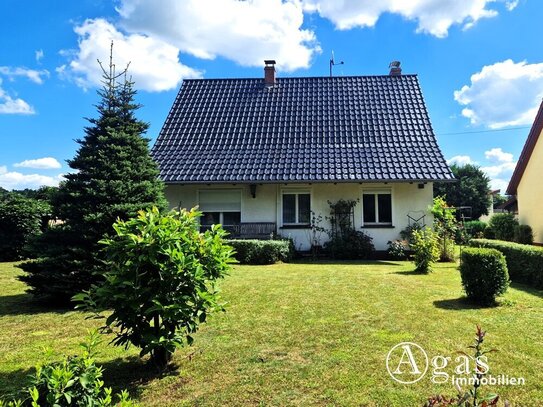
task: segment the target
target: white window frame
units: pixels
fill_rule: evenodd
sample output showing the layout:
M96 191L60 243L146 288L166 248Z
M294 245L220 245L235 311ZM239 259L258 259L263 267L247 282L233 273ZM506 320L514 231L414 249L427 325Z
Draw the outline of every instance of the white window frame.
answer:
M394 198L393 189L379 188L381 189L363 189L361 196L361 211L362 227L369 226L369 227L374 226L393 227L395 218L394 213ZM379 214L378 199L378 195L390 195L391 205L391 222L379 222ZM364 195L371 195L369 194L375 195L375 216L376 222L365 222L364 217Z
M310 190L290 190L286 189L281 191L281 200L280 202L281 206L281 210L280 217L282 226L309 226L311 222L299 222L299 202L298 195L309 195L310 209L310 219L311 217L312 199L312 195ZM284 216L283 215L283 195L296 195L295 202L295 223L287 223L283 221Z

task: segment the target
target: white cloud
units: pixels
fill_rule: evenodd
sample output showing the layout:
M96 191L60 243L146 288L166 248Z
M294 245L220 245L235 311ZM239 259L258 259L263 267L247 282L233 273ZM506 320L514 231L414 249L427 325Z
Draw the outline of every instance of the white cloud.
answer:
M525 61L516 63L509 59L495 64L483 67L481 71L471 75L471 83L454 92L454 97L457 102L467 107L462 110L462 115L468 118L473 125L482 124L492 128L500 128L519 125L528 125L532 123L543 95L543 63L529 64Z
M0 114L34 114L35 112L33 108L29 104L23 100L19 98L13 98L4 91L1 87L2 81L0 77Z
M513 154L505 152L500 148L492 148L492 149L485 152L485 156L488 160L496 162L509 163L513 161Z
M470 156L464 155L457 155L447 160L448 165L455 164L462 166L468 164L476 164L471 158Z
M37 63L40 63L44 56L44 53L42 49L35 51L35 58Z
M309 12L317 12L323 17L331 20L337 28L343 30L358 27L373 27L383 13L393 13L417 22L417 32L428 33L437 37L446 37L451 26L455 24L462 25L464 29L470 28L480 19L493 17L498 14L497 10L486 7L497 0L392 0L345 0L341 1L335 0L302 0L305 10ZM505 3L506 8L510 11L516 7L518 1L504 0L497 1Z
M24 188L36 189L42 186L57 186L63 178L62 174L55 176L46 176L38 174L23 174L19 172L8 172L6 166L0 166L0 187L10 190L15 189L26 189Z
M14 167L30 168L37 169L56 169L61 168L61 164L53 157L45 157L43 158L33 159L29 160L25 160L19 163L14 164Z
M49 77L49 72L46 70L38 70L30 69L23 67L18 67L0 66L0 74L6 77L11 80L14 80L15 77L25 77L33 82L37 84L43 84L43 78Z
M178 48L154 37L140 34L126 34L118 30L115 26L103 19L89 19L74 29L79 37L79 49L62 52L70 59L69 63L58 68L57 71L61 76L71 78L81 87L85 89L89 87L102 85L102 71L97 62L98 58L107 67L109 60L111 40L114 42L114 62L119 72L130 63L129 74L135 82L137 88L149 91L162 91L176 88L183 78L192 77L201 77L201 72L180 63L178 56L179 52Z
M494 165L481 167L481 170L485 172L490 178L496 178L503 175L507 174L511 175L516 166L516 162L508 162L500 164Z
M493 190L500 190L500 194L504 194L507 189L509 182L510 181L505 179L499 178L495 178L490 180L490 189Z
M304 17L302 3L298 0L255 0L249 1L227 0L218 1L214 0L160 0L156 1L142 0L122 0L118 10L122 18L121 23L127 30L159 38L175 46L184 52L203 59L226 58L245 66L263 66L263 59L276 59L279 68L288 71L309 67L313 55L321 51L313 31L301 28Z

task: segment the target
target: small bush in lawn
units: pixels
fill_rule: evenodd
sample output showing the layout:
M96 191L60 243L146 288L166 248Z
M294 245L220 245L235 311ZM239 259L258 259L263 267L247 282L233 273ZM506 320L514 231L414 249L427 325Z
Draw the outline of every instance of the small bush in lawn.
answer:
M288 262L294 257L294 246L292 240L243 240L226 240L227 244L231 246L235 251L234 256L240 264L252 264L256 265L273 264L279 261Z
M487 224L484 222L476 220L472 221L466 221L464 224L464 228L467 234L472 238L482 238L484 235L485 229L487 228Z
M507 213L499 213L501 214L496 214L491 217L488 224L488 228L497 240L514 241L515 233L515 229L518 225L518 222L515 218L513 214Z
M393 241L389 241L388 244L388 248L387 252L389 256L393 259L398 260L403 260L407 257L406 253L408 245L409 244L405 241L399 240L395 240Z
M176 348L193 342L192 334L196 332L200 323L204 323L210 311L223 309L219 303L215 283L227 273L233 260L232 248L226 245L223 239L226 233L219 225L213 225L211 229L200 234L198 219L202 213L195 210L161 214L156 207L151 210L139 212L138 216L127 221L118 220L113 226L115 235L102 241L109 264L109 270L103 274L104 282L94 285L87 291L73 298L81 303L78 307L98 312L112 310L103 327L115 334L113 344L126 347L131 344L141 348L140 356L151 354L151 360L160 371L166 368Z
M103 369L95 364L96 348L100 342L98 332L91 332L88 341L81 344L84 353L80 356L71 356L61 362L50 363L36 366L36 373L30 376L28 385L21 393L22 400L0 400L0 407L6 407L29 406L33 407L46 406L54 407L87 406L106 407L110 406L131 407L136 405L129 398L128 392L124 391L114 395L111 388L104 387L104 383L102 379Z
M431 271L431 265L435 262L439 260L440 256L439 239L438 234L430 229L426 228L426 229L417 230L413 231L412 236L413 241L412 242L411 247L414 252L414 260L416 267L415 271L422 273L429 273Z
M372 238L361 231L357 231L353 229L347 229L340 235L333 236L332 239L325 243L324 248L329 256L335 259L349 260L354 259L366 259L370 257L375 250L374 246L372 242Z
M532 245L534 240L532 228L528 225L519 225L515 228L514 241L520 244L525 244Z
M502 253L495 249L479 248L466 248L462 253L462 259L460 269L463 287L469 299L477 303L484 305L492 305L495 301L496 297L505 293L509 284L509 276L505 258Z
M409 225L401 231L400 230L400 235L401 239L407 241L408 245L410 245L412 241L412 237L413 231L423 229L423 226L420 224L415 222Z

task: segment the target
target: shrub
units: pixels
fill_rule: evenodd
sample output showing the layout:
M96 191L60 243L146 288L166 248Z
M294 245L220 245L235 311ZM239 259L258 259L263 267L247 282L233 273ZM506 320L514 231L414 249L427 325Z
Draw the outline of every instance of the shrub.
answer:
M112 313L106 319L104 329L114 331L113 344L121 346L134 345L141 348L140 357L150 353L152 362L161 370L165 368L176 348L193 342L192 334L197 331L199 323L203 323L211 310L222 310L214 283L226 274L232 261L232 248L226 245L223 239L226 233L219 225L213 225L212 229L200 234L198 219L202 213L195 210L175 212L163 215L156 207L151 210L139 212L138 216L127 221L118 220L113 226L116 233L113 237L100 241L105 247L109 270L103 274L104 282L94 285L87 291L73 298L81 303L79 307L98 312L111 309Z
M291 240L227 240L227 244L231 246L235 251L234 256L236 260L242 264L253 264L257 265L264 264L272 264L279 261L288 262L294 257L294 246Z
M518 225L515 229L514 237L514 241L520 244L523 244L532 245L534 240L532 228L528 225Z
M509 276L505 258L503 254L497 250L486 248L466 248L462 253L460 269L463 287L469 299L483 305L490 305L494 303L497 296L505 293L509 284Z
M510 241L514 241L515 233L515 229L518 225L518 221L514 217L514 215L509 213L500 213L492 216L489 221L488 226L495 239L500 240Z
M439 196L434 198L433 205L429 208L434 218L433 227L438 237L440 254L439 261L452 262L455 260L454 243L455 238L458 229L455 214L455 209L448 206L444 198Z
M402 239L407 241L409 245L411 244L412 240L412 235L413 231L423 229L423 226L418 223L412 223L405 228L401 231L400 232L400 236Z
M438 234L430 229L426 228L427 229L415 230L412 234L413 240L411 247L414 252L414 260L416 267L415 271L422 273L430 273L432 263L438 261L440 256Z
M487 224L484 222L476 220L472 221L468 221L464 223L464 228L467 234L472 238L482 238L487 227Z
M28 198L12 192L7 194L4 198L0 198L0 261L11 261L20 259L25 257L24 248L34 236L39 235L45 228L50 215L51 209L50 205L44 201Z
M361 231L349 229L344 231L341 235L335 235L327 242L326 242L324 247L327 253L331 258L344 260L357 259L366 259L370 257L375 250L371 237Z
M496 249L503 253L506 259L509 274L512 281L527 284L543 290L543 248L539 247L509 242L483 239L474 239L469 244L474 247L484 247Z
M407 246L407 241L395 240L393 241L389 241L388 244L388 248L387 252L388 254L392 259L401 260L405 259L407 255L406 256Z
M34 407L41 406L61 407L68 406L98 406L102 407L113 406L130 407L135 405L129 398L128 392L123 391L113 396L111 388L104 387L104 383L102 379L103 369L95 364L96 348L100 342L98 332L91 332L88 341L80 345L83 350L82 356L71 356L63 361L36 366L36 373L30 376L28 385L22 393L23 400L0 400L0 407L30 406Z

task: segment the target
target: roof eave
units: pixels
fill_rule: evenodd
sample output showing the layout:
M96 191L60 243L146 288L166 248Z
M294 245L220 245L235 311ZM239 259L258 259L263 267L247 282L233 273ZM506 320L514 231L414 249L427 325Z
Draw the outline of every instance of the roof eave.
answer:
M543 130L543 100L539 107L539 109L528 136L508 186L506 192L509 195L516 195L518 186L520 182L540 135Z
M221 181L211 180L199 180L163 181L167 185L203 184L212 185L253 184L320 184L357 183L361 184L366 183L413 183L456 182L456 179L436 179L424 178L420 179L415 178L411 179L391 179L371 180L365 179L335 180L331 179L323 180L316 180L312 179L302 180L225 180Z

